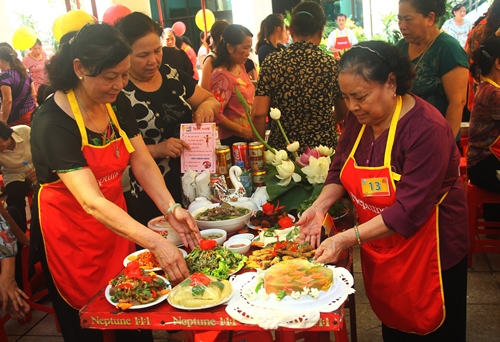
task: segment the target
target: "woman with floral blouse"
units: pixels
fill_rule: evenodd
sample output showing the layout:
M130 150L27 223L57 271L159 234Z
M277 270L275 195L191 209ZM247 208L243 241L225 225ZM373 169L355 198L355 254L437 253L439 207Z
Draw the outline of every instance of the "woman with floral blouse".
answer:
M219 138L223 145L231 145L236 142L252 140L252 132L243 106L239 101L234 90L236 86L251 107L252 105L255 91L255 87L245 69L245 62L250 54L252 43L252 33L246 28L240 25L230 25L222 32L222 39L219 43L217 50L217 56L213 62L214 70L211 77L210 88L212 93L221 104L219 112L215 119L218 126Z
M280 121L290 141L299 141L302 150L307 146L314 147L320 144L335 148L337 141L336 123L341 121L345 111L345 104L341 97L338 82L338 68L336 60L319 49L326 18L323 9L316 2L306 1L299 4L293 9L290 30L294 42L284 51L276 52L268 56L261 66L260 74L254 103L252 111L252 119L260 135L264 137L265 129L265 120L270 107L279 108L282 114ZM276 122L272 120L269 141L270 145L277 149L286 149L286 143Z

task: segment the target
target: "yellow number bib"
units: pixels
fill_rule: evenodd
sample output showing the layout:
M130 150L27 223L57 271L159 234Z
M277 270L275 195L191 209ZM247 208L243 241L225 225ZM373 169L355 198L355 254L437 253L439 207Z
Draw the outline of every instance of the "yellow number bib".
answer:
M361 180L362 192L365 197L385 196L389 196L390 194L388 180L385 176L380 178L362 178Z

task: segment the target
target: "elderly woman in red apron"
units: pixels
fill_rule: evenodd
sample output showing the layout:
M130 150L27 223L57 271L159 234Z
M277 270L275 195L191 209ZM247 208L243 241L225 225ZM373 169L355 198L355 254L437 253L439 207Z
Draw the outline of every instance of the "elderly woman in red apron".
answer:
M158 168L147 149L141 136L130 104L121 92L128 80L131 48L116 29L105 24L85 25L52 59L47 68L52 86L57 90L38 111L33 122L31 143L33 159L40 185L36 205L39 223L44 245L42 258L50 292L65 341L95 341L103 338L100 332L80 328L78 311L122 269L122 260L135 249L135 243L150 249L174 284L189 276L183 256L175 245L131 218L127 213L121 185L121 175L129 163L145 189L179 234L186 246L195 247L201 237L193 218L175 202L166 187ZM127 332L126 339L146 340L152 336L139 337Z
M458 176L459 154L450 126L437 110L417 96L407 93L414 75L410 62L392 46L383 42L372 41L359 44L345 53L340 63L339 84L349 110L344 129L324 189L311 208L304 213L297 224L302 227L300 239L318 246L322 220L329 207L345 194L349 195L358 213L359 225L338 234L322 242L316 251L315 262L334 263L342 251L357 244L361 244L361 262L366 292L373 310L381 321L384 341L465 341L467 268L466 259L468 248L467 210L463 183Z

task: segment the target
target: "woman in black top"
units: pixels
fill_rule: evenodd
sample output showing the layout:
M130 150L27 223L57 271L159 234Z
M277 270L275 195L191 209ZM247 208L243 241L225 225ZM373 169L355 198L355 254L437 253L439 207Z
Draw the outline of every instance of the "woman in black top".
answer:
M278 43L283 39L284 34L286 31L284 22L283 17L279 14L269 14L261 23L260 31L258 35L258 41L256 45L256 49L258 56L259 61L259 65L262 65L263 61L269 54L283 50L283 45Z

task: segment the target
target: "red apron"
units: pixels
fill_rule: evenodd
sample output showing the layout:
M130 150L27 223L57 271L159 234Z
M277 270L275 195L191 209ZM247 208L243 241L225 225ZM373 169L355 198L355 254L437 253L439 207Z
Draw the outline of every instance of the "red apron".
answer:
M134 243L117 235L84 211L82 207L61 180L41 185L38 196L40 225L43 236L48 265L57 289L64 300L75 309L80 309L111 279L123 268L122 260L136 249ZM84 122L73 91L68 92L68 99L82 138L82 152L87 161L89 169L93 172L102 193L109 200L126 211L126 206L122 191L121 176L128 163L130 154L134 150L127 136L120 128L114 112L108 103L107 108L111 118L121 137L103 146L89 146Z
M343 50L351 48L352 46L349 40L348 35L344 36L338 36L339 31L337 28L336 33L336 42L334 46L335 49L339 50ZM338 59L340 59L340 56L338 52L336 52L338 51L334 52L334 57Z
M489 148L493 154L494 155L500 160L500 135L489 147ZM481 77L483 81L488 83L495 87L500 89L500 85L495 82L489 78L485 77Z
M445 316L444 297L441 278L441 268L439 254L439 235L438 218L440 200L424 224L414 235L407 239L397 233L389 237L363 243L361 249L362 272L367 296L376 315L384 324L394 329L423 335L435 330L443 323ZM379 215L383 210L396 202L396 182L402 176L391 171L391 154L398 121L401 112L402 100L399 96L397 106L392 119L384 157L384 165L377 167L358 167L353 157L367 125L363 125L351 152L341 172L341 181L357 209L360 225Z

